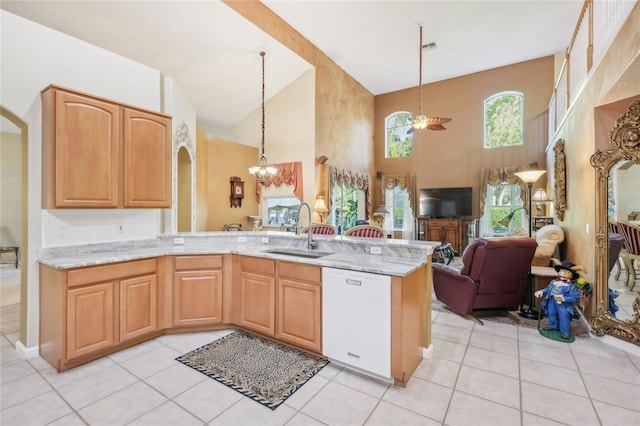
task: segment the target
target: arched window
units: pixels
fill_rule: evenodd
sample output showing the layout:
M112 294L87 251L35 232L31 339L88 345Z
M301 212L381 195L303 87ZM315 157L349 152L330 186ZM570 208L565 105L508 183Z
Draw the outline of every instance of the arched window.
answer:
M385 120L385 158L391 158L408 157L412 155L413 147L413 133L409 131L411 128L413 117L411 113L404 111L399 111L387 116Z
M523 145L523 126L524 120L523 101L524 97L522 93L518 92L500 92L488 98L484 101L484 148L493 148Z

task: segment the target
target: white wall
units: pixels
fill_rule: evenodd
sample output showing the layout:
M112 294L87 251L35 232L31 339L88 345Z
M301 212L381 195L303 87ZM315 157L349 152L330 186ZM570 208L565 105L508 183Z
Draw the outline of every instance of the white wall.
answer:
M47 247L156 237L161 228L161 209L137 210L41 210L41 123L42 117L40 91L49 85L54 84L153 111L163 112L163 85L161 72L4 11L0 9L0 103L28 124L29 175L28 192L29 264L22 266L28 268L28 298L27 338L23 345L30 349L38 345L38 271L37 266L38 248ZM190 120L195 135L195 115L184 111L185 120ZM123 224L123 233L117 231L116 224ZM184 105L174 108L180 111L189 110Z

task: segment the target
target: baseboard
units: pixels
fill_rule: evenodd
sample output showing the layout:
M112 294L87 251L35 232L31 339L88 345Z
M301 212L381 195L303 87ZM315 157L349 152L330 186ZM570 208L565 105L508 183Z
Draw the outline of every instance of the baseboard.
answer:
M428 348L423 348L423 353L422 357L425 359L430 359L433 357L434 353L434 348L433 343L431 343Z
M17 341L16 344L16 350L20 356L24 358L24 359L28 359L35 358L39 356L39 348L38 346L26 347L23 345L21 341Z

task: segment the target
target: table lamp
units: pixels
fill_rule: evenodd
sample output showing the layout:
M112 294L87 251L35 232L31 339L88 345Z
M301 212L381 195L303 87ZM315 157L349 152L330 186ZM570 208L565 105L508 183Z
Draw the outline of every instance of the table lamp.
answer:
M314 206L314 210L320 217L320 223L324 223L324 215L328 213L328 209L325 201L324 196L317 196L315 202Z

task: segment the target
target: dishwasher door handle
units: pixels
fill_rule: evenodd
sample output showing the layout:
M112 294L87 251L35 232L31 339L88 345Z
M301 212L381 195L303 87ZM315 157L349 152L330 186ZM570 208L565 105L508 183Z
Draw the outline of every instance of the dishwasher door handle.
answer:
M347 279L346 280L346 284L348 285L361 286L362 284L361 280Z

